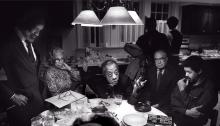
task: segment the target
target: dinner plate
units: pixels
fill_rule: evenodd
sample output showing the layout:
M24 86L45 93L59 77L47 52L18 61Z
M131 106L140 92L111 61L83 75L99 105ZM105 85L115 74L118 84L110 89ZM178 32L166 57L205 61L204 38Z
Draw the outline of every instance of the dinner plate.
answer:
M143 126L147 124L147 120L143 115L139 114L127 114L129 115L125 115L123 118L124 125L125 124L131 126Z

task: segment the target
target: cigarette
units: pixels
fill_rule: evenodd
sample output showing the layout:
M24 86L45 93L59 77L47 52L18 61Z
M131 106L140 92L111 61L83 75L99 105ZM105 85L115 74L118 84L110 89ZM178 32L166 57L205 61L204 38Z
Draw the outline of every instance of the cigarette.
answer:
M15 105L13 105L9 107L5 110L9 110L17 106Z
M186 87L189 83L189 79L186 79Z

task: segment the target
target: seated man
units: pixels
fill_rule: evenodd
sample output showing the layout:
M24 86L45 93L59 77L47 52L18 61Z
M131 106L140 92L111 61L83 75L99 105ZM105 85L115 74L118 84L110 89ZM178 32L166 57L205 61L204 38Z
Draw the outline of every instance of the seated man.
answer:
M161 50L157 50L154 54L154 60L155 62L153 66L148 66L147 70L146 71L145 77L147 81L147 83L142 89L140 85L137 90L133 93L129 100L130 103L134 104L137 102L144 102L153 106L159 109L169 115L171 110L170 105L170 98L171 92L175 86L177 82L181 77L181 71L180 67L175 66L175 67L168 64L168 59L167 54L165 51Z
M127 79L125 76L125 75L119 73L119 69L117 63L113 60L106 60L101 66L102 71L103 75L99 75L91 76L88 82L90 87L94 92L98 98L107 98L112 97L116 94L120 94L123 95L123 98L126 99L128 98L132 91L132 81ZM141 82L140 80L139 84Z
M192 56L190 57L184 61L183 65L185 73L185 78L180 79L177 84L176 88L173 91L171 97L171 103L173 111L173 115L175 123L179 126L200 126L204 125L207 121L207 116L208 114L213 108L216 104L218 99L217 92L214 87L214 85L207 77L206 73L204 72L203 65L203 59L197 56Z

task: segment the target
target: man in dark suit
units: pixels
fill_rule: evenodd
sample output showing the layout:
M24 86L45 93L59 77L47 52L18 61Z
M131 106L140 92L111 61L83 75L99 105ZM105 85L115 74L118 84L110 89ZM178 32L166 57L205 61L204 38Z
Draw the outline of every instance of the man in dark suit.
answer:
M145 102L159 109L167 114L171 114L170 107L170 98L171 92L175 86L177 82L182 75L181 74L181 69L176 66L172 66L168 64L168 59L167 54L166 52L162 50L159 50L154 53L154 58L155 64L152 66L148 66L145 78L146 78L147 82L144 87L137 90L136 95L134 93L133 96L132 103L134 103L138 101Z
M7 104L7 114L9 122L11 126L31 126L31 118L37 115L43 111L43 100L39 90L39 85L37 65L39 60L39 56L38 58L36 52L33 47L33 43L43 29L45 24L43 17L38 13L33 11L29 11L26 15L19 20L15 29L15 33L10 37L6 44L1 50L2 52L0 53L1 65L5 71L7 76L7 85L1 85L0 89L4 94L4 104Z
M90 78L88 82L88 83L90 87L96 95L96 97L103 98L114 97L115 94L119 94L123 95L124 98L127 98L129 94L130 90L126 89L129 87L130 87L131 81L127 80L124 75L119 73L119 69L117 63L113 60L106 60L102 65L101 67L103 75L97 75L91 76L90 74Z

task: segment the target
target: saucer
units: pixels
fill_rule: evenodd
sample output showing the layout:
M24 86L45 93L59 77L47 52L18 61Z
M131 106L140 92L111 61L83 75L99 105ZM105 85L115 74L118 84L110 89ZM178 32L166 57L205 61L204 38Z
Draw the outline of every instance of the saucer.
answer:
M129 115L125 115L123 118L123 122L125 125L132 126L143 126L147 124L147 120L143 115L139 114L127 114Z

